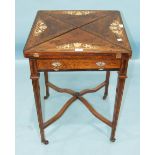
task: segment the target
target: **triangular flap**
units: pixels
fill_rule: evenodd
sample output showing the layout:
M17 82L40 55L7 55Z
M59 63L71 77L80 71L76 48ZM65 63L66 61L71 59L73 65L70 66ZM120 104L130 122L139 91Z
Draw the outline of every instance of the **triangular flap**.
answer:
M121 48L118 46L110 43L89 33L79 29L78 29L71 31L54 39L50 40L35 47L30 49L29 52L37 50L39 52L44 52L42 51L51 52L73 52L82 50L84 52L114 52L121 51ZM116 49L115 50L115 51L112 50Z
M93 21L101 17L103 17L107 15L107 12L105 11L101 11L89 10L85 11L83 10L79 10L75 11L71 10L70 11L66 10L67 11L53 11L51 14L52 17L57 18L57 19L65 22L69 24L71 24L77 27L79 27L83 25L88 24Z
M39 17L38 15L35 23L36 24L34 24L28 40L25 49L33 48L32 47L37 45L41 43L56 37L61 35L65 33L74 29L75 29L75 26L67 24L61 21L55 19L50 16L45 16L45 14L43 14L39 13Z
M109 15L105 17L91 23L87 25L82 27L81 29L82 29L93 34L102 38L106 40L107 40L112 43L120 46L126 49L131 50L123 25L119 15L116 13L114 13L113 16Z

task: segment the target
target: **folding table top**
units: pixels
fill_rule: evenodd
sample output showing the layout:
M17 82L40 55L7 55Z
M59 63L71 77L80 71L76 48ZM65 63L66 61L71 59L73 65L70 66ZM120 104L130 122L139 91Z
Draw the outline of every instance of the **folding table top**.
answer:
M26 44L24 50L24 55L27 57L31 56L34 52L38 52L38 53L42 52L47 54L62 53L73 53L77 52L94 53L128 53L131 57L131 49L119 11L114 11L84 10L77 10L73 11L73 10L68 11L67 9L63 11L38 11L36 18L33 25Z

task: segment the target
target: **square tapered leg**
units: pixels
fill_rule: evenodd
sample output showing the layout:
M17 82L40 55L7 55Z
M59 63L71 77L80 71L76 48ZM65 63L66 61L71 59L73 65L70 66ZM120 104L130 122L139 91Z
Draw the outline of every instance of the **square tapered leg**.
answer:
M45 94L44 99L47 99L49 96L49 88L47 84L48 82L48 72L44 72L45 83L46 91L46 96Z
M105 90L104 94L103 99L106 99L108 95L109 81L110 75L110 71L107 71L106 74L106 83Z
M34 95L36 108L37 112L38 120L40 131L41 138L41 142L45 144L48 144L48 142L45 138L44 130L43 125L43 120L42 109L41 105L40 92L39 78L39 74L36 69L36 64L35 60L30 60L31 76L33 88Z
M116 92L115 103L113 116L112 127L111 135L110 139L113 143L115 140L115 135L118 119L120 110L121 106L121 105L123 94L124 89L125 81L127 77L126 75L127 71L128 63L128 59L126 58L122 58L121 67L119 73L118 71L118 76L117 83Z

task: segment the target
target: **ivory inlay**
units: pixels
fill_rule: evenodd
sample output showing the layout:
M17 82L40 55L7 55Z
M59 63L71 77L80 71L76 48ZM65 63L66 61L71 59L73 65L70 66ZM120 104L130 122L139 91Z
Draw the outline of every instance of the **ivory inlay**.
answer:
M82 43L78 42L74 42L76 43L72 43L64 44L56 46L57 49L98 49L99 47L95 45L91 44Z
M123 38L123 24L120 24L119 21L115 20L113 22L109 27L109 28L116 36L117 37L117 41L123 41L122 36Z
M92 14L90 13L95 13L95 11L65 11L62 13L70 15L74 15L78 16Z
M38 36L47 29L47 25L41 20L38 20L34 31L34 35L37 36Z

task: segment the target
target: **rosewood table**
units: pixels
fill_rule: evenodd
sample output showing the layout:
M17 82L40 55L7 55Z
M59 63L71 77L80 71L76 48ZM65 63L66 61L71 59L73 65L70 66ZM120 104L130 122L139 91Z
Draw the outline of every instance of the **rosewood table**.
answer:
M84 10L69 11L63 10L65 11L38 11L37 15L24 49L24 56L29 59L33 89L41 136L41 140L44 144L48 144L48 142L45 138L44 129L61 117L67 109L75 100L79 99L88 109L93 115L112 128L110 140L113 142L115 141L115 134L121 103L127 71L128 61L130 59L132 52L119 11L102 11L90 10L92 11ZM54 72L63 71L106 71L106 78L104 82L92 89L88 89L78 92L68 89L60 88L49 82L47 73L52 71ZM95 92L105 86L105 91L102 99L107 99L108 91L110 71L118 71L118 76L114 109L113 116L113 120L109 120L96 111L93 107L82 95ZM39 73L44 71L46 91L45 99L49 98L49 87L61 93L67 93L73 96L64 104L64 105L60 111L52 118L45 122L43 121L41 103L40 94Z

